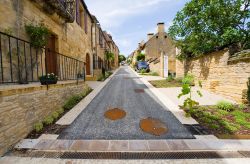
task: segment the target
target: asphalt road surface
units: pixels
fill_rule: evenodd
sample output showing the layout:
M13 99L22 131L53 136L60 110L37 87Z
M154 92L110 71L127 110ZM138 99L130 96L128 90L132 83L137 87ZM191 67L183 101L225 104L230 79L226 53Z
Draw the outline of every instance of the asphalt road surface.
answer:
M78 140L88 140L92 139L97 140L132 140L155 139L190 139L194 138L190 132L181 124L169 110L165 108L141 81L127 66L121 68L102 90L93 100L71 125L60 134L59 139ZM159 119L165 123L168 128L168 133L161 136L156 136L143 132L140 128L139 124L141 119L149 118L148 117ZM110 108L120 108L126 111L127 114L125 118L117 121L112 121L105 118L104 113ZM134 89L144 89L145 93L136 93Z

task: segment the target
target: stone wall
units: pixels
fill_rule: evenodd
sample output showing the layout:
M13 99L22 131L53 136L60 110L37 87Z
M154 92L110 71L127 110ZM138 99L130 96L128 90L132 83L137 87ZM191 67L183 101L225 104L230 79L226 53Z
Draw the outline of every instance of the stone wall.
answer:
M77 84L72 82L73 83L68 83L52 85L47 88L47 86L22 86L22 88L1 90L0 93L0 156L4 154L10 148L20 140L24 138L33 130L33 126L36 122L41 121L47 116L51 113L56 110L63 105L66 100L73 95L81 93L89 87L83 82L79 82L77 86Z
M247 87L247 81L250 76L250 60L235 60L231 62L229 52L227 50L215 52L200 58L187 62L186 67L186 71L196 76L200 80L202 81L205 89L232 99L238 102L244 102L244 94Z
M151 72L155 72L159 74L158 75L162 76L161 66L161 62L159 62L155 64L154 63L153 61L152 63L150 63L149 67L150 65L150 70Z

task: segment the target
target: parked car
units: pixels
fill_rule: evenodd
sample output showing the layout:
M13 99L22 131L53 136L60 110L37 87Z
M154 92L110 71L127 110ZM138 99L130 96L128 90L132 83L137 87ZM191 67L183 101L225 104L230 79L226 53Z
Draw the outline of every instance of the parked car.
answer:
M119 64L122 66L124 66L126 64L125 61L123 61Z
M150 68L148 63L145 61L139 61L138 63L137 61L136 68L135 68L137 72L138 70L138 72L144 69L145 70L147 71L145 72L150 72Z

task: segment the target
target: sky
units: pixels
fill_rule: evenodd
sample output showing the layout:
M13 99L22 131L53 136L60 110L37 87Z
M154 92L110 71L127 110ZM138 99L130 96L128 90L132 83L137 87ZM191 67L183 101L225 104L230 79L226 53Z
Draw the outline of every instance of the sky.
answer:
M86 3L91 13L96 16L100 23L103 30L105 30L112 35L113 39L116 43L120 49L120 53L126 56L130 55L138 46L138 43L142 41L142 40L147 41L147 33L156 33L157 23L164 22L165 24L166 31L171 24L177 12L183 8L186 2L190 0L85 0L85 4Z

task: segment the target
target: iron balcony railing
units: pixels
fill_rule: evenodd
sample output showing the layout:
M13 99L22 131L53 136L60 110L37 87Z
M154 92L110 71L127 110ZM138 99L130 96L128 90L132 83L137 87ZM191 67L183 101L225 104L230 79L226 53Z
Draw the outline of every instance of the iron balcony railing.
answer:
M71 23L73 23L75 19L75 12L74 8L75 4L75 0L46 0L48 1L44 1L45 5L49 5L52 6L51 10L56 9L54 10L58 13L57 14L66 19L66 22ZM39 3L41 3L40 1Z
M49 51L51 50L45 48L37 49L33 48L30 42L15 37L2 32L0 32L0 84L11 83L20 83L37 82L39 81L39 77L45 75L49 73L53 73L57 75L59 80L72 80L85 79L85 64L84 62L65 55L61 54L57 52Z

